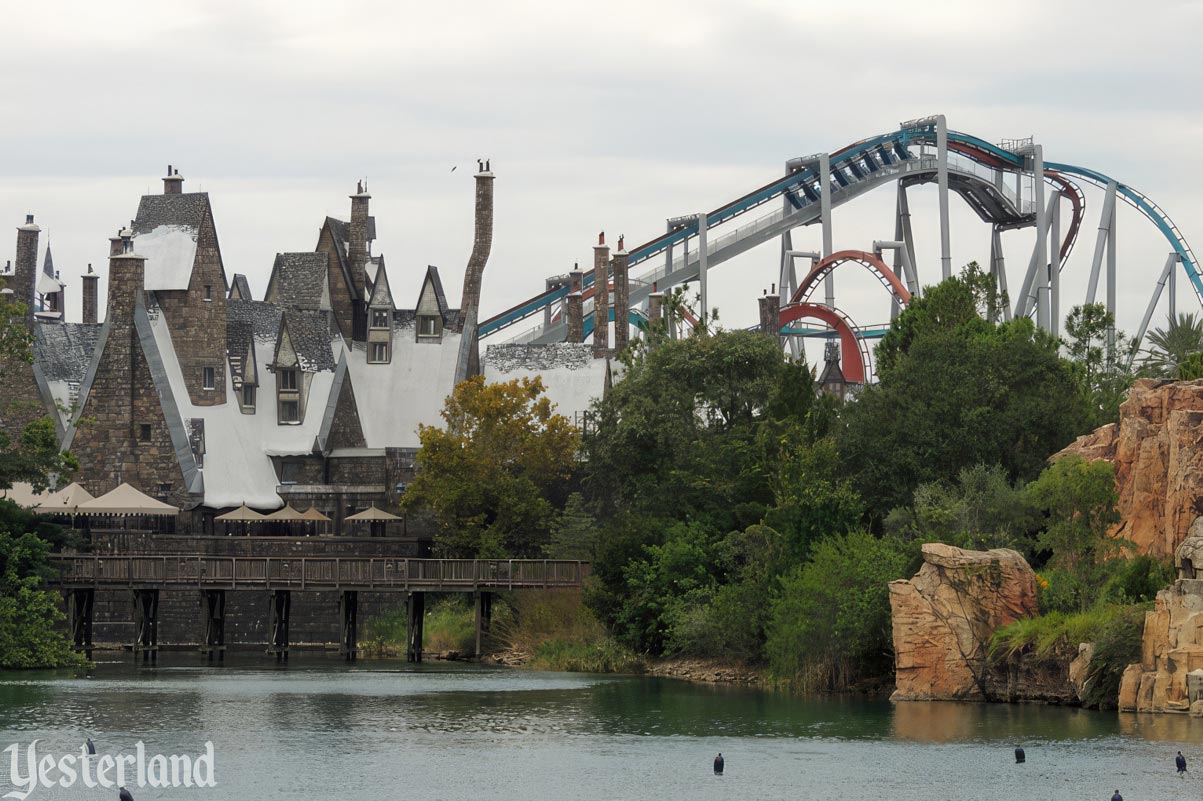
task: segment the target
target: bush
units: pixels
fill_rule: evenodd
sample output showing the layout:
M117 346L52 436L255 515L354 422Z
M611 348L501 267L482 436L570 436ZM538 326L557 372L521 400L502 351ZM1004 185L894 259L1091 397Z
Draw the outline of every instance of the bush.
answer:
M529 667L542 670L600 673L637 673L643 671L643 664L639 657L608 636L591 642L583 642L561 639L546 640L537 647Z
M779 597L772 604L766 647L772 673L806 691L846 689L862 677L889 673L892 647L888 583L905 575L910 559L906 549L893 539L878 539L866 532L853 532L823 540L815 545L811 561L795 569L782 580Z
M472 654L475 650L475 611L468 596L457 595L439 599L426 614L423 632L423 646L424 650L440 653Z

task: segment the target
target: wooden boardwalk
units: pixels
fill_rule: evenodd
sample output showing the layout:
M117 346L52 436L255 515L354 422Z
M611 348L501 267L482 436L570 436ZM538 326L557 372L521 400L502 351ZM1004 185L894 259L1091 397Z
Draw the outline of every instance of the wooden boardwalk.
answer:
M153 589L343 591L452 592L485 592L527 589L580 588L591 567L588 562L557 560L467 560L339 556L307 557L275 557L192 555L51 555L51 561L60 571L51 584L61 590L102 589Z

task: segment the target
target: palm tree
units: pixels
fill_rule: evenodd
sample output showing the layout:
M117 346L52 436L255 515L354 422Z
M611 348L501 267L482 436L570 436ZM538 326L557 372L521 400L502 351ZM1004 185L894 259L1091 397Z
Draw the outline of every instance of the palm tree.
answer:
M1144 371L1155 376L1167 378L1179 378L1179 366L1192 354L1203 351L1203 320L1194 313L1179 314L1164 328L1157 328L1148 334L1149 348L1145 351L1146 355L1143 364Z

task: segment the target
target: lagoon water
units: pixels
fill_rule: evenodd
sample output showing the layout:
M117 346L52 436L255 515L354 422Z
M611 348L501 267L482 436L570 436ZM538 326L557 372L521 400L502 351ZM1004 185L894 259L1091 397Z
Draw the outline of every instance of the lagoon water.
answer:
M39 751L74 753L89 735L100 753L131 753L140 739L151 753L199 753L209 739L215 746L217 789L134 789L135 800L166 799L421 801L607 801L615 799L746 801L757 799L927 800L1108 799L1117 787L1128 801L1194 799L1203 794L1203 722L1180 716L1142 716L1031 705L905 704L845 699L805 699L768 691L691 684L675 680L516 671L437 663L415 666L400 662L366 661L350 667L331 658L296 658L286 667L247 657L220 667L201 666L193 655L167 654L159 668L137 669L130 662L100 663L89 678L57 673L0 673L0 748L40 738ZM29 799L115 799L117 792L77 788L34 791ZM1197 768L1185 777L1176 777L1172 758L1180 748ZM9 755L0 753L0 797L11 789ZM711 762L720 750L726 759L725 776L714 777ZM1026 747L1027 763L1016 766L1011 752L1017 743Z

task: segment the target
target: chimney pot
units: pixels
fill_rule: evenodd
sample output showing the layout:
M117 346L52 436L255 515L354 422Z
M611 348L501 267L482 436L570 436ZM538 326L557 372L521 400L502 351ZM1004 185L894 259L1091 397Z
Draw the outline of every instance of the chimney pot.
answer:
M34 223L34 215L32 214L27 214L26 217L26 224L29 225Z
M605 246L605 235L604 231L600 231L598 237L598 246ZM32 216L30 219L32 220Z

